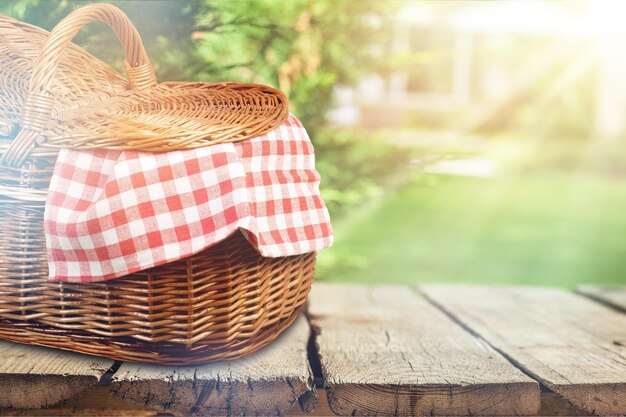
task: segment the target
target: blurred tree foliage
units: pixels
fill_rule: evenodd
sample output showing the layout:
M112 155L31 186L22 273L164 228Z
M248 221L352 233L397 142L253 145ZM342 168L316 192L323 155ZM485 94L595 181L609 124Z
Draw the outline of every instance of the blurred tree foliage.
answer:
M385 177L409 159L406 153L367 140L367 132L346 133L327 128L326 115L332 104L334 86L351 84L368 72L385 73L391 33L389 29L394 10L401 4L369 0L354 1L340 0L258 0L254 1L186 0L134 1L109 1L122 9L131 19L141 34L159 80L225 81L230 80L269 84L279 88L289 95L290 109L301 119L315 142L323 191L329 202L329 207L335 212L366 199L382 187ZM82 0L74 1L21 0L0 2L0 13L51 30L57 22L73 10L91 2ZM79 33L74 41L121 72L124 58L114 34L101 23L93 23Z
M384 63L384 55L390 31L383 29L390 24L391 5L376 1L260 0L254 1L186 0L141 1L110 1L126 12L141 33L159 80L240 81L270 84L279 88L289 95L291 108L312 131L324 125L325 115L332 102L332 88L336 83L349 84L365 72L378 70ZM49 30L72 10L90 2L81 0L73 1L20 0L0 2L0 12ZM81 31L75 41L95 55L119 69L123 68L123 56L111 31L103 29L98 22Z

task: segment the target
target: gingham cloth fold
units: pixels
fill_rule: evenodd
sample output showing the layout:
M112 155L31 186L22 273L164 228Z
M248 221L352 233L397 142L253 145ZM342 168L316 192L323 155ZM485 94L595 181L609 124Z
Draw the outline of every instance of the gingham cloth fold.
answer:
M332 230L327 209L319 193L319 175L315 168L313 148L306 131L295 117L291 115L285 123L273 131L246 141L213 145L197 149L159 153L128 151L62 149L58 157L48 192L44 220L50 280L80 282L93 282L111 279L190 256L217 243L240 230L264 257L280 257L317 251L332 244Z

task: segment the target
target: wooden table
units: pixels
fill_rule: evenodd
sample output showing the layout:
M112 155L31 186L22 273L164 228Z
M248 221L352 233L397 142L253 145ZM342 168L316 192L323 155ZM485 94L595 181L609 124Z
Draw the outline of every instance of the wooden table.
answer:
M553 288L450 285L423 285L416 287L382 285L316 284L311 292L307 312L273 344L245 360L189 367L166 367L127 363L0 341L0 415L442 415L626 415L626 288L582 287L573 292Z

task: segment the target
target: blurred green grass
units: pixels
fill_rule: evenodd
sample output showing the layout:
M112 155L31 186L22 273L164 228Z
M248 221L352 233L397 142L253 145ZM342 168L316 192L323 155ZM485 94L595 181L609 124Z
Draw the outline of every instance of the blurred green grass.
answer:
M336 223L336 239L334 247L319 253L318 279L334 281L383 282L448 282L499 283L572 287L582 283L626 284L626 183L622 179L593 173L548 173L511 175L491 178L476 178L418 174L402 189L388 195L386 199Z

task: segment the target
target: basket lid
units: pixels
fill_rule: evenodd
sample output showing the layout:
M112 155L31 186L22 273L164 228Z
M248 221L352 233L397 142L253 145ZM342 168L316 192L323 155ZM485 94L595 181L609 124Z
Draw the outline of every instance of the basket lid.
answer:
M19 135L2 157L6 165L20 165L37 144L58 147L124 149L159 151L194 148L222 142L245 140L277 128L288 117L287 98L278 90L267 86L234 82L214 83L157 83L137 32L122 12L110 4L95 4L77 10L64 19L50 32L5 16L0 17L0 135ZM111 25L125 48L127 80L104 63L70 42L78 30L92 20L100 20Z

